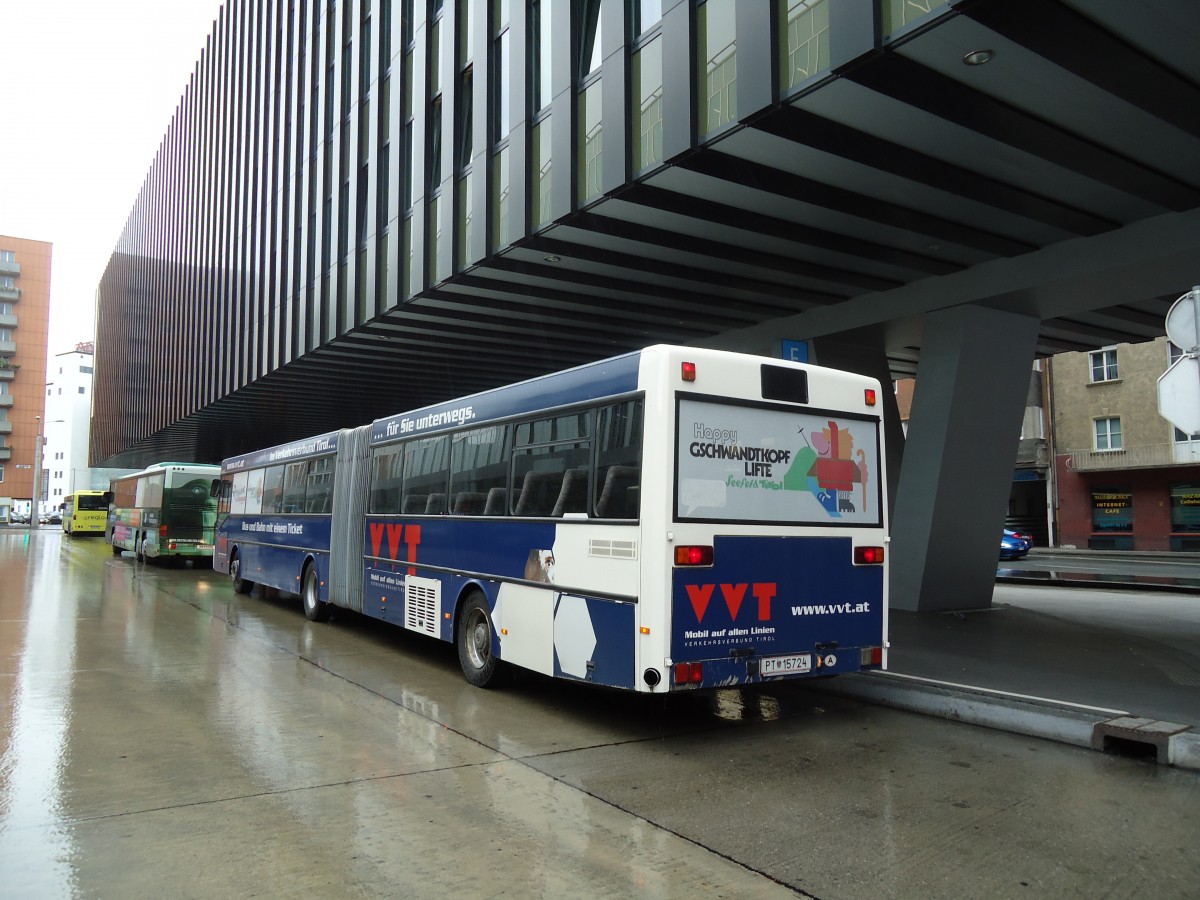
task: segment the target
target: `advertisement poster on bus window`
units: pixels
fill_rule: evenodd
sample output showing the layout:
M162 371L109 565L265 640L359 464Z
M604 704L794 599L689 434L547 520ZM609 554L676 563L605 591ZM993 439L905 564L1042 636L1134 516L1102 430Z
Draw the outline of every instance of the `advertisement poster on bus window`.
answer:
M879 525L881 521L880 505L878 421L830 413L808 412L681 399L678 408L676 517L680 519L819 524Z

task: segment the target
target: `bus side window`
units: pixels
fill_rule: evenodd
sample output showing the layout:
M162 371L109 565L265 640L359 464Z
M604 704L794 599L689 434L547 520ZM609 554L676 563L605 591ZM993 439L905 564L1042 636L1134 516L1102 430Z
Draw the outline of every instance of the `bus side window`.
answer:
M597 414L596 442L597 446L596 477L594 481L596 516L602 518L637 519L639 514L641 449L644 403L640 398L598 409Z
M235 515L240 515L246 513L248 472L244 471L239 471L234 476L232 486L232 495L230 509L231 513Z
M377 451L373 460L369 512L373 514L396 514L401 512L401 497L404 445L394 445Z
M265 514L279 514L282 509L284 472L285 468L282 464L266 468L263 484L263 490L261 512Z
M301 461L288 464L286 468L283 486L281 512L285 514L301 513L304 511L306 486L307 462Z
M332 491L334 472L334 460L331 456L309 461L306 489L305 507L304 512L312 514L330 513L332 504Z
M495 503L489 509L487 498L497 491L502 491L507 483L510 429L508 425L483 427L454 435L452 440L450 486L452 501L451 512L457 515L503 515L503 506Z
M513 514L517 516L547 516L560 517L567 513L587 513L588 476L591 453L590 430L592 412L587 410L578 413L521 423L516 426L515 439L517 447L512 456L512 482Z
M433 438L412 440L405 445L404 477L402 510L416 514L435 514L445 512L445 499L449 470L449 439L445 435Z

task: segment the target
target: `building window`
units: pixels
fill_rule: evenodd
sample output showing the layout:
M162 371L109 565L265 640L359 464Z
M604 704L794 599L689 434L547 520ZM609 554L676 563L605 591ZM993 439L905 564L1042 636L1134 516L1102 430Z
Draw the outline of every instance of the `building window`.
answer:
M788 0L785 8L781 7L780 12L784 18L781 29L782 39L781 86L784 91L792 90L817 74L829 68L829 21L828 0Z
M636 104L636 141L633 147L635 172L640 172L661 162L663 155L662 90L663 85L662 40L660 36L643 45L634 55L632 63L633 97Z
M493 203L495 215L493 222L493 249L498 249L509 244L509 206L510 182L508 150L506 146L494 155Z
M85 394L85 387L81 386L78 389L78 393L82 395L83 394Z
M580 96L580 105L578 122L579 136L578 134L580 160L579 171L579 201L584 202L599 195L602 187L602 112L601 82L597 78Z
M0 465L0 483L3 483L5 479L5 467L2 465Z
M531 153L530 152L532 187L532 226L537 228L549 223L551 215L551 118L546 116L533 130Z
M533 65L532 82L532 107L535 114L549 107L552 97L551 30L551 0L534 0L531 4L531 31L533 47L531 56Z
M1093 532L1132 532L1133 528L1132 493L1127 487L1101 488L1092 492Z
M495 132L493 143L500 143L507 138L511 126L510 81L509 69L510 63L510 37L509 4L508 0L493 0L495 7L495 34L493 40L493 100L494 104L493 117Z
M1200 462L1200 433L1188 434L1176 427L1173 428L1172 459L1174 463L1195 463Z
M1171 512L1171 531L1175 533L1200 533L1200 484L1175 484L1170 486Z
M1119 378L1117 362L1117 350L1112 348L1091 352L1089 355L1091 371L1091 382L1096 383L1116 380Z
M632 0L632 9L633 15L632 28L634 39L639 37L656 26L661 19L663 0Z
M736 120L737 113L736 100L735 0L707 0L698 9L697 24L700 101L700 136L706 137L722 129Z
M1121 450L1123 446L1122 441L1121 422L1119 417L1107 417L1094 419L1094 429L1095 451L1116 451Z
M0 250L0 262L15 262L15 252L10 250Z
M492 151L492 204L493 212L491 242L491 250L497 250L508 244L508 203L509 182L507 149L511 125L510 38L510 0L493 0L492 102L493 106L491 143Z
M886 0L881 6L883 32L884 38L889 37L896 32L912 23L930 15L935 9L947 5L950 0Z
M8 289L10 290L15 289L15 279L11 276L0 276L0 289Z

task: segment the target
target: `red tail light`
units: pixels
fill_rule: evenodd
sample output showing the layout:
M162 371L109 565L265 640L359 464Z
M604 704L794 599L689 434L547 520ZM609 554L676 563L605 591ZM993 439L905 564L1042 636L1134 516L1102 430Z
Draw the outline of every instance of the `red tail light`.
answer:
M696 378L696 364L692 362L682 362L681 374L682 380L686 382L695 382Z
M676 546L675 551L675 566L711 566L713 562L713 546Z
M166 538L168 533L168 526L164 524L159 526L159 533L161 538Z
M882 647L865 647L861 649L861 666L882 666L883 654Z
M859 565L882 565L884 561L885 556L883 547L873 546L860 546L854 548L854 564Z
M691 663L676 663L674 666L674 681L676 685L693 684L700 684L703 680L703 670L702 663L698 662Z
M873 389L865 389L864 397L866 406L873 407L876 405L877 401L876 391Z

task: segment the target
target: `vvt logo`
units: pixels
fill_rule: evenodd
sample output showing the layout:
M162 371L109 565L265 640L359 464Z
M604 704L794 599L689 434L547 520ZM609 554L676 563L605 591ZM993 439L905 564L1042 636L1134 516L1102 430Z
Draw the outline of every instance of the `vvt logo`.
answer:
M736 621L748 591L757 602L757 621L771 621L771 602L777 592L777 583L760 583L744 584L702 584L685 586L698 623L702 623L716 589L720 588L722 598L729 612L731 620Z

